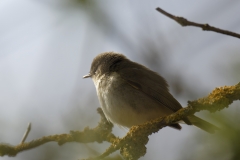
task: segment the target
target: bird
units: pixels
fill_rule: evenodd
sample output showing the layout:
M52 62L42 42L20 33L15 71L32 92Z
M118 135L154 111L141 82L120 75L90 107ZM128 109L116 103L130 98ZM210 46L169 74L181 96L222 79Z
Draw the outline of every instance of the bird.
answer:
M177 111L182 108L181 104L175 99L169 91L168 83L161 75L136 62L132 61L122 54L114 52L104 52L95 57L92 62L89 74L82 77L85 78L91 78L94 83L99 101L104 114L108 121L125 128L129 128L133 126L142 124L146 122L160 117L167 116ZM214 125L194 115L190 115L182 120L186 125L193 125L209 133L214 133L218 128ZM178 130L182 128L179 121L175 123L168 126Z

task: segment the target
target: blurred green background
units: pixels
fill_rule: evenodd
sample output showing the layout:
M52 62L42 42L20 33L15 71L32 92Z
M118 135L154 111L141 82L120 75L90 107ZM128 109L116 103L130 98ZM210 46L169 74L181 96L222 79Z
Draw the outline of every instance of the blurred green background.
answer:
M91 0L9 0L0 2L0 110L0 142L9 143L14 145L20 142L29 122L32 122L32 129L26 141L48 135L55 134L67 133L71 130L82 130L85 126L95 127L100 119L96 109L99 105L94 86L91 80L83 80L82 76L88 73L93 58L101 52L112 51L123 53L132 60L141 63L164 76L169 83L171 92L182 105L186 106L188 100L194 100L205 96L216 87L227 85L234 85L239 82L240 58L239 54L240 48L239 39L191 27L182 27L172 20L157 12L154 8L159 7L175 15L180 16L199 23L208 23L216 27L240 33L240 23L239 14L240 2L236 0L231 1L221 0L206 1L208 0L195 1L187 0L183 1L163 0L142 1L136 0L129 1ZM147 145L147 154L140 159L163 159L167 160L178 159L198 160L202 159L239 160L240 148L239 102L235 102L229 108L215 114L204 112L197 114L222 128L221 132L211 135L206 133L194 127L183 125L182 131L165 128L150 137L150 141ZM13 159L32 159L36 160L51 159L79 159L84 158L102 153L109 145L108 143L100 144L95 143L86 145L75 143L66 144L60 147L55 143L49 143L37 148L20 153L15 157L3 157L4 160ZM113 132L120 137L124 136L127 131L115 127Z

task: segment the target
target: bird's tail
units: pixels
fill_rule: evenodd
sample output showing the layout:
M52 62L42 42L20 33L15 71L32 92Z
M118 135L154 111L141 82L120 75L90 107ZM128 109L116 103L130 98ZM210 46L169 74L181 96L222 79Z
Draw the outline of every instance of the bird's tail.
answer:
M192 116L188 116L188 119L192 124L193 125L209 133L215 133L216 130L219 130L219 128L212 124L194 115L190 115Z

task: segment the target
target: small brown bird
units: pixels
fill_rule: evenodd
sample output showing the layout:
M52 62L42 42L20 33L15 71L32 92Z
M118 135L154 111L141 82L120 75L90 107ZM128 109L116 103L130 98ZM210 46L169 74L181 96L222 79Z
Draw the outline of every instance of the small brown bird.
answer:
M177 111L182 108L181 104L169 93L167 81L157 73L149 69L142 65L127 59L124 55L112 52L106 52L95 57L91 65L91 69L89 74L83 77L84 78L91 77L95 85L98 97L103 111L107 119L113 123L125 127L129 128L134 125L138 125L156 118L169 115ZM192 115L182 120L189 125L194 125L210 133L214 133L217 127L193 115ZM182 127L177 123L169 126L179 130Z

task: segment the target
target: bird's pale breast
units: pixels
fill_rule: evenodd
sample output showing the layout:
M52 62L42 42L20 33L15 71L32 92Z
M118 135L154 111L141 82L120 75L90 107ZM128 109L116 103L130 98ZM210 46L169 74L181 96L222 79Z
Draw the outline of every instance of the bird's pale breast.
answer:
M167 115L172 113L172 111L165 107L161 107L160 104L149 97L145 94L136 89L131 86L115 72L114 72L109 75L103 75L97 78L99 80L93 79L97 92L100 103L104 113L107 119L113 123L126 127L132 127L130 126L141 124L149 120L159 117Z

